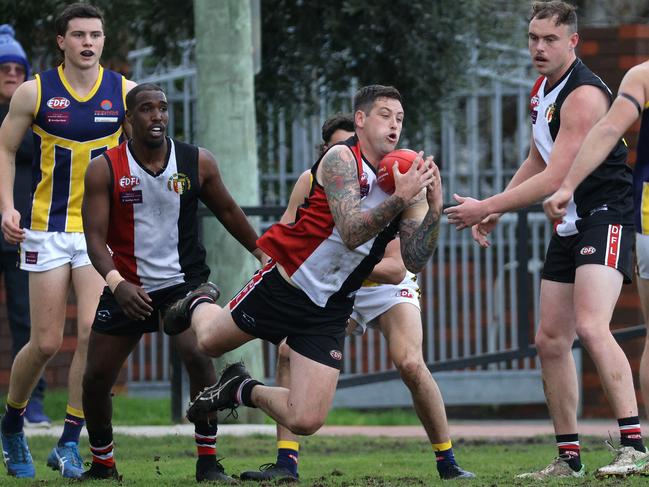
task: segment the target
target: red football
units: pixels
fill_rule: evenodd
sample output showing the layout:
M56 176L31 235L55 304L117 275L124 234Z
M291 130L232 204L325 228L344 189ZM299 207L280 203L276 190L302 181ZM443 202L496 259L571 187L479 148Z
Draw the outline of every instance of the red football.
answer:
M398 149L389 153L380 161L377 176L378 185L386 194L392 194L395 189L395 184L393 172L393 167L396 161L398 163L399 171L403 173L407 172L418 155L418 153L409 149Z

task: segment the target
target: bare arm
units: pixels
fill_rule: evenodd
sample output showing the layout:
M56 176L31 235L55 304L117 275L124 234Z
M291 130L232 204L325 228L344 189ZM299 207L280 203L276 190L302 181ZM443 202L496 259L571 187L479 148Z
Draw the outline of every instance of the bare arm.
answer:
M400 245L400 239L396 238L387 245L383 259L375 266L368 279L374 282L384 284L398 284L405 278L406 270L401 254Z
M417 273L421 271L436 249L439 235L439 229L443 203L442 195L443 191L440 173L438 168L433 162L434 180L425 190L425 198L420 196L420 200L404 211L400 226L401 252L405 266L410 272Z
M510 190L520 185L520 184L546 169L546 165L542 158L532 137L530 144L530 149L527 157L519 167L510 181L506 186L505 191Z
M379 205L366 211L362 211L356 161L348 147L342 146L335 146L327 152L321 161L317 173L323 185L335 224L346 246L351 249L355 248L377 235L385 226L403 210L418 193L432 181L432 171L427 164L419 164L415 161L408 172L401 174L395 168L395 192Z
M588 132L606 112L608 105L606 96L602 90L594 86L585 85L576 89L568 96L561 109L561 125L553 146L547 166L543 170L505 191L482 201L470 199L462 204L447 210L449 221L460 229L479 223L490 214L511 211L528 206L541 200L558 189L568 171ZM532 149L528 161L537 166L540 162Z
M130 140L132 133L132 127L125 117L122 124L122 125L126 138ZM136 82L130 80L126 80L125 86L125 90L124 97L132 89L137 86Z
M572 166L560 187L553 195L544 202L544 209L548 217L552 220L561 219L565 214L569 203L577 186L593 171L600 165L628 129L637 119L639 114L638 109L632 101L623 96L618 96L607 113L590 131L584 140ZM629 70L622 81L619 91L634 98L643 109L648 100L649 83L647 81L649 74L649 63L644 63Z
M591 128L604 116L608 107L608 102L606 96L602 90L594 86L581 86L573 91L567 98L561 108L561 125L553 146L547 166L543 171L532 177L510 190L485 200L489 213L509 211L528 206L539 201L549 194L557 190L568 172L573 161Z
M103 155L93 159L89 164L85 176L85 188L82 205L82 215L85 238L89 257L94 267L104 278L110 271L115 269L114 263L107 247L107 239L110 211L110 174L107 162Z
M311 172L307 170L301 174L296 182L289 198L289 201L286 209L279 222L285 224L294 223L297 209L304 201L308 197L311 184Z
M639 113L632 101L622 96L618 96L607 113L592 129L585 138L572 166L562 185L572 191L595 169L599 166L633 123L637 120ZM643 108L648 100L646 91L649 91L649 64L645 63L631 69L625 76L620 86L619 92L628 94L635 99Z
M96 270L105 278L109 272L116 270L112 257L107 249L107 236L109 228L111 186L110 172L104 155L92 159L86 171L85 178L85 187L82 205L82 216L87 247L89 257ZM151 314L153 309L150 305L151 299L141 287L127 281L123 280L112 291L115 299L128 317L135 320L142 320Z
M9 111L0 128L0 211L2 215L2 231L7 241L11 243L18 243L24 239L24 232L20 227L20 213L14 208L13 189L15 177L15 157L25 133L33 121L33 113L36 107L37 91L36 81L32 80L24 83L16 89L11 101Z
M261 261L263 256L262 251L257 248L256 242L258 235L239 206L230 194L221 177L217 162L212 154L205 149L199 148L199 176L201 188L200 193L200 198L234 238L250 252Z

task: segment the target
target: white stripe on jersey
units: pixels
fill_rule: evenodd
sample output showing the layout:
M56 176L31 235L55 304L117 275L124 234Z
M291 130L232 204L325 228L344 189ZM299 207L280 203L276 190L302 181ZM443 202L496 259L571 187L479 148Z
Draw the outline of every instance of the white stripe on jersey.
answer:
M547 77L543 80L536 94L537 101L536 110L537 114L533 120L532 129L534 142L546 165L549 163L554 143L549 128L549 124L553 117L560 115L554 113L556 99L572 74L572 70L560 83L553 87L549 93L545 94L545 88L547 84ZM578 233L575 222L578 220L576 206L572 198L567 206L567 213L562 222L556 228L557 234L561 236L569 236Z
M184 283L184 274L181 270L178 248L179 237L178 232L178 223L180 211L180 196L174 191L169 189L167 185L170 177L178 172L174 141L167 139L171 145L168 163L164 171L155 177L146 171L136 162L127 145L126 149L131 175L139 178L140 183L136 188L142 192L142 203L133 204L134 224L134 255L136 259L137 271L144 289L148 292Z
M349 249L343 241L338 229L334 226L332 233L318 245L290 277L308 296L318 306L325 307L330 297L341 289L343 285L350 275L370 252L375 240L376 236L354 249ZM389 196L378 187L376 175L372 168L363 160L362 166L369 188L367 195L361 199L361 211L366 211L379 205Z

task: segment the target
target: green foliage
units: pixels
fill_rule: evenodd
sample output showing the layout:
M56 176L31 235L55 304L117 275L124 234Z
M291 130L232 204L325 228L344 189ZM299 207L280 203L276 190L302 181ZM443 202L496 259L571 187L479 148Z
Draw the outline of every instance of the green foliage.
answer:
M193 37L193 1L174 2L166 0L94 0L90 3L104 11L106 40L103 57L107 66L119 67L123 65L129 50L146 45L153 45L157 55L163 57L175 54L178 50L177 41ZM54 22L57 15L65 6L74 2L70 0L0 0L0 10L2 14L2 22L12 24L16 32L16 36L25 49L32 62L46 68L59 61L55 33Z
M316 0L267 0L262 3L262 70L256 79L257 98L289 107L295 106L295 102L303 102L308 106L317 103L323 92L349 96L349 87L355 79L359 86L376 83L396 86L404 97L407 117L417 124L419 117L433 117L437 102L464 85L477 40L483 43L494 38L508 44L508 36L515 33L511 26L521 21L525 14L524 8L510 14L498 7L514 4L522 6L520 1L481 2L476 0L377 0L370 2L359 0L334 0L327 2Z
M349 89L355 81L359 86L376 83L396 86L403 93L410 123L434 115L435 104L454 90L464 87L475 44L493 40L508 44L512 35L521 43L520 26L527 11L528 2L521 0L499 0L492 2L473 0L334 0L327 2L316 0L262 0L261 5L262 53L262 72L255 78L259 107L271 102L287 108L287 116L300 101L311 107L326 92L349 98ZM125 63L128 50L148 45L154 46L156 56L168 59L178 53L177 41L192 38L194 34L193 1L173 2L166 0L95 0L91 3L104 10L106 39L103 63L118 70L128 69ZM3 21L14 25L17 35L35 65L45 69L59 61L53 24L56 14L72 0L0 0Z

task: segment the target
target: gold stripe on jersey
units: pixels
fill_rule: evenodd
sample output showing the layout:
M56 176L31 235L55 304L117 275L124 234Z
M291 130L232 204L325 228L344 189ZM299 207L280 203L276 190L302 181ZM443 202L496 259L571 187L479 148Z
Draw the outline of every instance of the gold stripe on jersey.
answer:
M88 94L84 97L79 96L68 82L64 74L63 65L61 64L57 68L60 79L65 88L74 99L79 102L85 102L89 100L96 94L100 87L102 82L104 70L100 64L99 66L99 71L97 79L94 85Z
M41 138L41 158L40 162L41 178L34 192L33 198L30 230L48 231L50 207L53 199L53 173L55 165L55 146L71 151L71 162L69 188L66 216L65 232L83 232L83 226L81 216L81 206L84 189L84 180L85 172L90 160L90 155L93 150L106 147L110 148L119 145L119 138L122 132L121 126L117 132L105 137L84 142L80 142L51 135L38 126L33 124L32 128L35 134Z
M33 118L35 119L37 116L40 109L41 99L42 95L41 80L39 73L35 75L37 90L37 95L36 104L35 108L33 112Z
M649 234L649 182L644 182L643 185L641 204L641 216L640 214L641 222L641 233L645 235Z
M647 108L649 108L649 101L647 101L648 102L645 102L644 106L645 110Z

